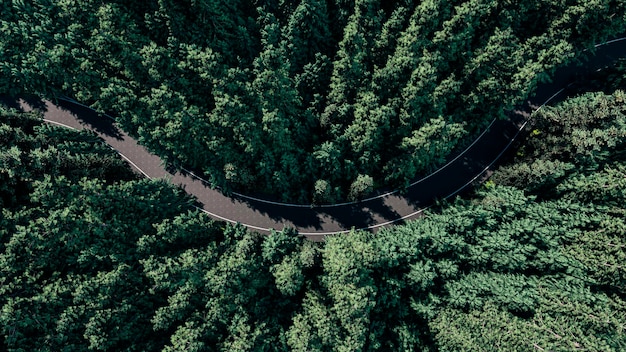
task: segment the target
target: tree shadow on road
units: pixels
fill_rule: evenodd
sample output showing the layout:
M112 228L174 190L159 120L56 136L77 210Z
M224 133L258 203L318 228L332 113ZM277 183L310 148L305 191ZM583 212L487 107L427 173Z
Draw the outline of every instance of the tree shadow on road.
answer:
M379 199L365 203L358 203L333 207L297 207L285 205L267 203L233 195L233 198L260 213L268 217L275 223L286 223L291 224L297 228L300 232L310 233L311 232L333 232L349 230L353 228L357 229L366 228L380 223L399 219L402 216L385 204L383 199Z
M46 102L39 97L35 96L26 96L18 98L5 95L0 95L0 102L7 106L7 107L22 111L33 110L37 110L45 113L47 110ZM23 101L31 109L24 109L24 106Z
M64 112L70 113L72 115L83 125L101 134L120 140L124 139L120 129L114 124L114 120L105 116L104 116L89 108L85 107L69 102L62 100L55 102L55 103L58 108Z

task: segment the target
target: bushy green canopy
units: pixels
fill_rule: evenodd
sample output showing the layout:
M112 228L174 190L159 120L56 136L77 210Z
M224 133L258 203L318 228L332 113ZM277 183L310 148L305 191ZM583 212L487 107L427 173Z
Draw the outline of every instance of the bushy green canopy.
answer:
M212 220L189 208L190 201L181 191L162 181L137 180L118 157L87 132L80 133L43 125L36 115L0 109L0 347L9 351L214 351L361 351L431 351L626 350L626 295L626 184L626 93L617 91L610 93L589 93L542 111L514 161L497 171L490 182L470 198L457 200L428 213L424 218L374 233L356 232L327 238L324 243L307 242L289 230L264 236Z
M584 48L626 28L626 8L622 0L522 1L486 0L407 0L197 1L37 0L33 1L5 1L0 6L0 91L11 93L65 94L119 117L120 124L156 153L175 164L201 171L216 185L278 197L283 200L327 202L360 197L379 186L401 187L442 162L448 155L466 144L491 121L528 96L553 68L571 59Z

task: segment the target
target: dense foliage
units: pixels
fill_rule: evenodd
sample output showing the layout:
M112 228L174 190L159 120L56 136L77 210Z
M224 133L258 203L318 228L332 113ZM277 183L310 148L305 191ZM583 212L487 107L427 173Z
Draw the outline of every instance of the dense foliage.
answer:
M529 94L550 69L564 62L585 47L625 28L626 3L615 0L517 1L489 0L405 0L199 1L37 0L0 3L0 91L16 94L24 91L48 95L65 94L119 116L120 124L151 149L171 162L205 172L213 184L273 194L283 199L332 202L344 197L355 198L380 185L402 186L419 173L427 171L468 140L488 122Z
M459 199L416 221L372 233L358 232L328 238L321 244L305 241L289 231L263 236L212 220L188 208L190 201L180 191L161 181L136 180L119 159L91 135L42 125L35 115L2 110L0 114L0 167L2 212L0 224L0 347L10 351L106 350L117 351L294 350L298 351L419 350L448 351L471 350L596 350L621 351L626 349L626 128L626 93L610 90L606 93L588 93L541 111L515 161L497 171L490 182L471 199ZM623 69L615 82L626 83Z

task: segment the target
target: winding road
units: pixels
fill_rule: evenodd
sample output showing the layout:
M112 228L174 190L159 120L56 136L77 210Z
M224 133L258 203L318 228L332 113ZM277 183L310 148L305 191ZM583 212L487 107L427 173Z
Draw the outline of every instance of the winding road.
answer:
M198 208L212 217L234 223L240 223L251 229L266 233L272 229L281 230L286 227L294 227L301 234L313 240L323 240L324 236L346 232L352 229L373 229L417 217L437 199L450 198L477 182L483 181L490 175L492 167L514 142L527 123L531 114L546 104L566 96L567 89L574 80L610 65L620 58L626 57L626 36L596 46L595 54L587 54L582 63L569 65L555 71L553 82L542 84L538 87L535 95L521 107L508 113L509 119L494 121L472 144L433 173L412 183L403 194L396 191L379 194L359 202L322 206L316 206L278 203L236 194L229 196L209 187L201 178L185 170L181 172L166 169L159 158L149 152L115 125L114 120L100 116L91 109L74 101L60 100L55 103L43 101L41 106L46 122L72 128L93 130L137 170L148 178L167 178L198 199ZM20 100L23 109L27 110L33 108Z

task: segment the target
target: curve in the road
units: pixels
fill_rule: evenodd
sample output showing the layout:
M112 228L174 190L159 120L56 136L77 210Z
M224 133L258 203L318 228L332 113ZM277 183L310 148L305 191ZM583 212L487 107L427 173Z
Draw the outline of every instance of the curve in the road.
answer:
M347 232L353 229L374 229L416 217L431 206L435 199L444 199L454 196L478 180L487 176L491 168L517 138L528 122L531 114L560 95L576 77L601 69L626 56L626 36L596 46L595 53L583 67L567 66L557 70L551 83L543 84L536 88L537 93L522 108L509 112L509 119L494 121L472 144L436 171L411 183L405 194L395 191L388 192L357 202L315 206L273 202L236 193L229 197L210 187L206 181L186 169L182 172L166 170L158 157L152 154L115 126L113 119L102 118L89 108L75 101L59 100L56 104L45 100L44 118L47 122L75 129L87 128L94 131L136 169L148 178L166 178L179 185L199 200L198 209L217 219L242 224L249 228L263 232L282 229L287 226L296 228L299 233L313 239L323 239L324 236ZM23 103L25 109L31 108Z

